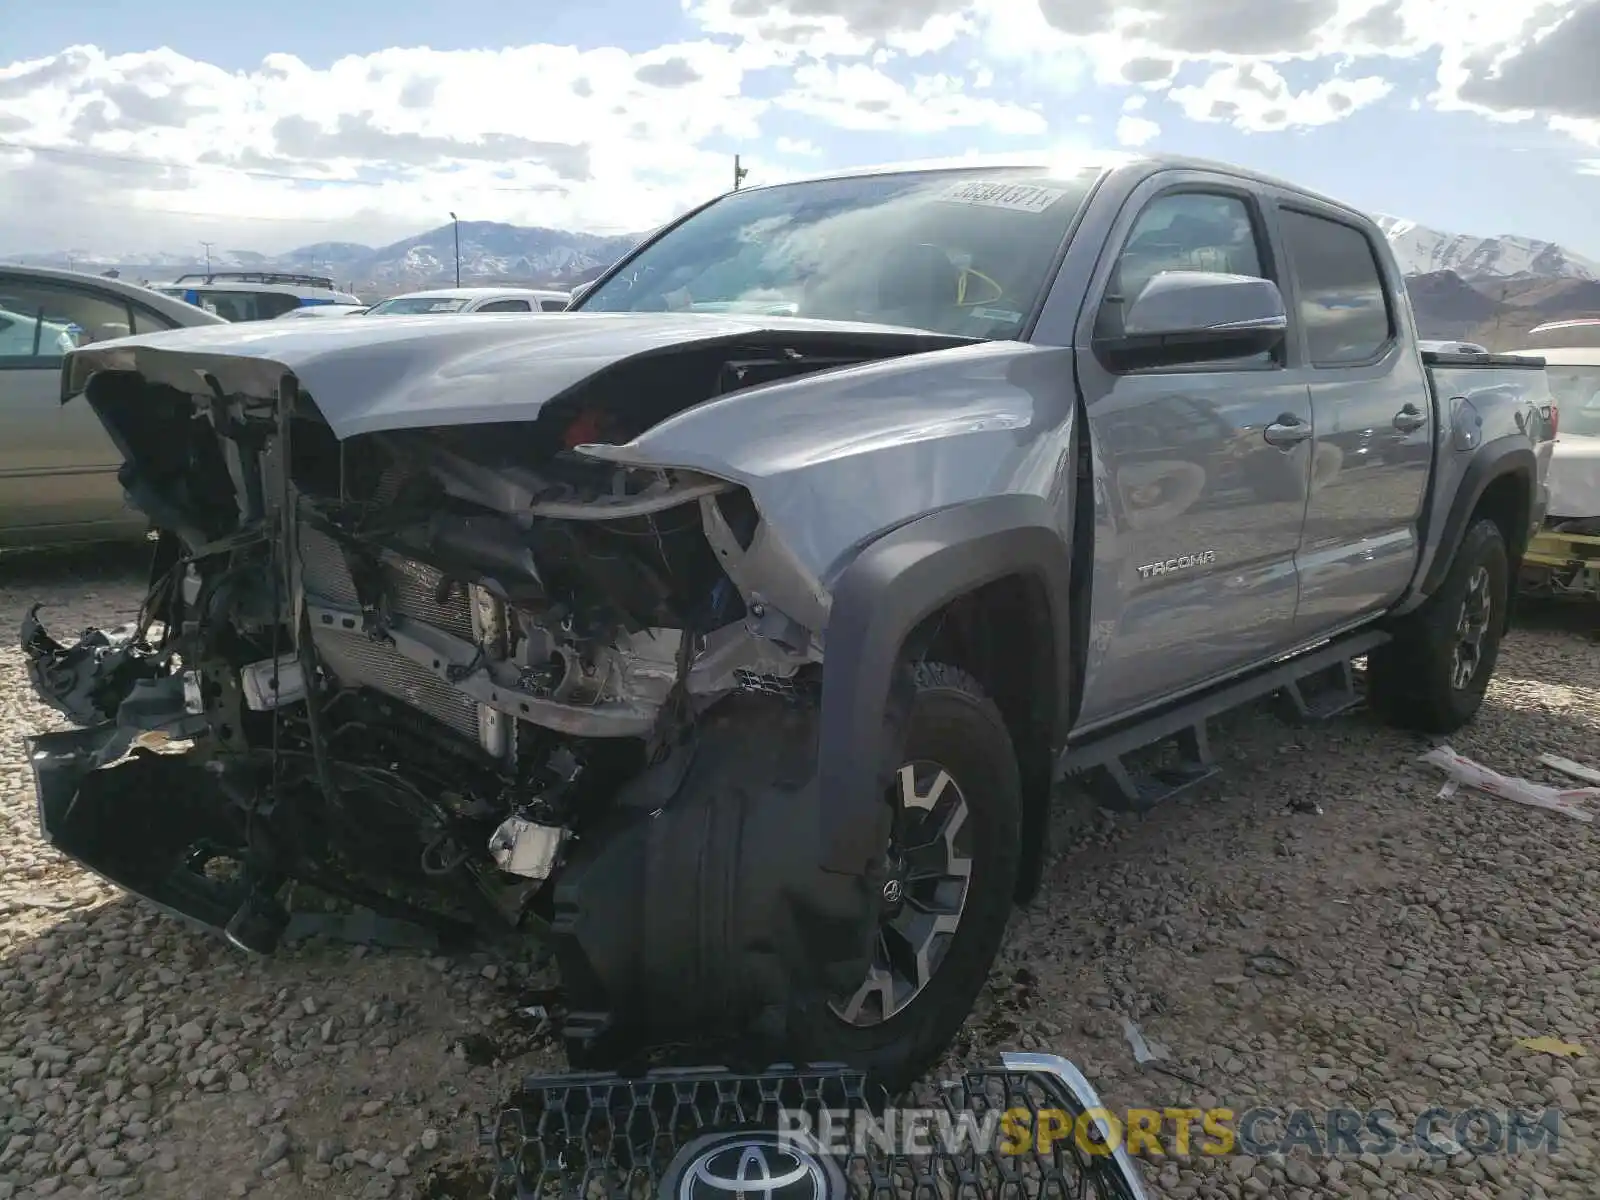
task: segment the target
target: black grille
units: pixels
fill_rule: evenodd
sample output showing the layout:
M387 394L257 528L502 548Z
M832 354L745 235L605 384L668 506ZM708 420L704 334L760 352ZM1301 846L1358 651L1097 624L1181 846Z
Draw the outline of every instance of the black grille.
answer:
M631 1080L603 1074L530 1078L483 1136L497 1164L491 1197L650 1200L679 1193L682 1172L695 1160L693 1149L721 1144L705 1135L742 1132L770 1137L778 1131L780 1110L808 1113L816 1129L818 1112L829 1109L847 1131L860 1113L884 1128L882 1093L874 1095L861 1074L831 1067L743 1075L721 1071L656 1072ZM925 1153L890 1152L871 1139L830 1160L826 1193L803 1189L814 1200L1033 1200L1141 1200L1143 1192L1128 1158L1108 1153L1092 1132L1089 1141L1102 1152L1089 1154L1068 1135L1044 1151L993 1142L981 1147L928 1146ZM1000 1068L971 1071L919 1097L902 1101L903 1107L946 1113L953 1124L981 1125L1007 1111L1024 1110L1029 1129L1041 1129L1041 1118L1067 1128L1086 1110L1074 1090L1049 1072ZM747 1200L784 1200L785 1191L775 1189L771 1198L759 1182L749 1188Z

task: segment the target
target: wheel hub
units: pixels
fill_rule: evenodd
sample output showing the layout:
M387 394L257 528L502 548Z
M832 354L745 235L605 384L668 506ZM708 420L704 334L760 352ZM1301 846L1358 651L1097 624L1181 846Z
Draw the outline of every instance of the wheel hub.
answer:
M894 805L893 833L886 857L879 923L867 976L852 996L833 1002L832 1011L848 1024L865 1028L884 1023L904 1009L928 986L949 948L965 908L973 866L967 797L952 776L936 763L920 760L902 766L889 795Z
M1488 631L1493 612L1488 567L1478 566L1469 577L1458 618L1452 666L1452 686L1458 690L1465 690L1478 674L1484 658L1484 639Z

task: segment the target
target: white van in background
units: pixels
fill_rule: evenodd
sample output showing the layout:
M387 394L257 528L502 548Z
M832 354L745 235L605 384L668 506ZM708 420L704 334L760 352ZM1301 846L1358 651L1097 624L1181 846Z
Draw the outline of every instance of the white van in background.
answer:
M372 305L366 314L372 316L514 312L564 312L571 300L570 293L560 291L517 287L462 287L421 291L392 297Z
M327 277L277 272L243 271L217 271L209 273L185 274L170 282L148 285L154 290L204 309L232 322L273 319L298 308L316 306L364 307L359 297L336 289L334 281Z

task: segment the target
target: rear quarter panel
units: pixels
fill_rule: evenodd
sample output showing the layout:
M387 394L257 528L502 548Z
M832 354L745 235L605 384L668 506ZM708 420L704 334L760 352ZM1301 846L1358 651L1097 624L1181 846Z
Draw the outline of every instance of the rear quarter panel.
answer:
M1477 490L1486 464L1512 455L1535 464L1529 530L1541 520L1548 496L1547 481L1552 443L1542 440L1541 408L1551 402L1542 360L1425 353L1424 359L1438 419L1436 454L1428 504L1428 534L1419 566L1418 582L1430 577L1454 550L1451 513L1462 501L1463 489ZM1409 603L1416 604L1424 597L1417 593Z

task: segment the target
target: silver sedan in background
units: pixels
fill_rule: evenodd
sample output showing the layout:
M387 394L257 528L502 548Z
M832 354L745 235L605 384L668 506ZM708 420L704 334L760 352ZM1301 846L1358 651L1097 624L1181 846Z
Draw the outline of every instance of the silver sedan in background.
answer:
M126 503L117 473L123 459L87 402L61 403L60 367L63 356L71 349L132 334L227 322L203 309L143 287L107 277L54 269L0 265L0 547L37 546L61 542L137 538L148 528L145 518Z

